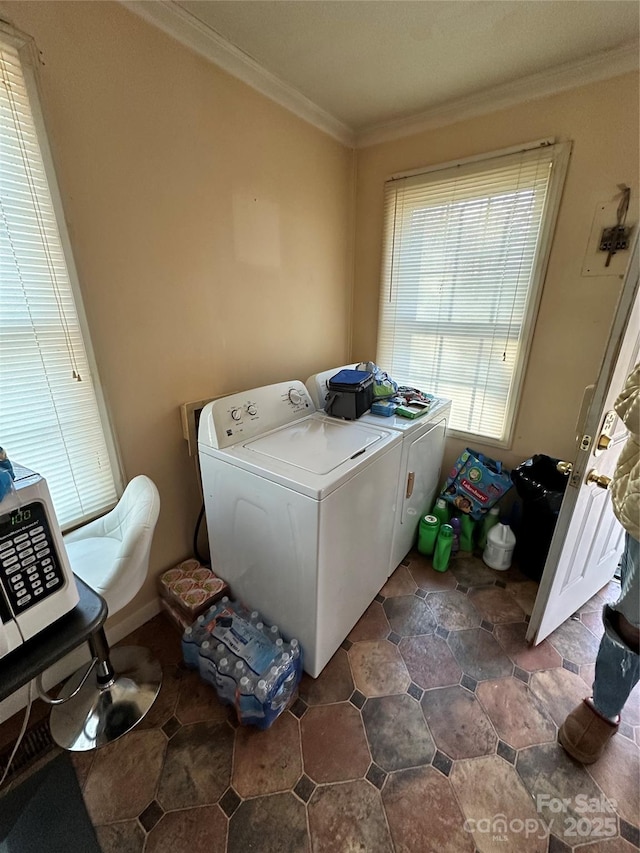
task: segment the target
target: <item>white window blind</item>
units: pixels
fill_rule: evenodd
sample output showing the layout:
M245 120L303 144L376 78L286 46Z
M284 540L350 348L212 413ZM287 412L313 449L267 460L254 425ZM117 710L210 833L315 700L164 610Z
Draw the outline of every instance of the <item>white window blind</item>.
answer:
M43 158L46 144L38 135L37 111L17 49L0 39L0 442L11 459L42 474L47 480L61 527L68 527L97 514L112 505L117 497L110 453L84 342L65 254Z
M384 211L385 230L380 305L377 361L394 379L453 400L450 428L498 443L508 444L549 241L569 150L568 144L548 145L388 181L385 188Z

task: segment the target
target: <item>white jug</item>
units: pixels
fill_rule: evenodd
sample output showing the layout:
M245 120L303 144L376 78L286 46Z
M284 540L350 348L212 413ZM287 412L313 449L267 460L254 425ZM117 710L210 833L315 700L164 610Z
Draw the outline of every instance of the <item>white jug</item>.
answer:
M506 524L500 523L491 528L487 537L487 544L483 554L483 561L490 567L496 570L502 571L507 570L510 566L516 540L511 528Z

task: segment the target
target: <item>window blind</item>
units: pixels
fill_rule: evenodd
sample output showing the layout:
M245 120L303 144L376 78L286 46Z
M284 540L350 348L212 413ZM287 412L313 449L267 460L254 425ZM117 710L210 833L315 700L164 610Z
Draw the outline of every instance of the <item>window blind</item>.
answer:
M377 362L397 380L453 400L450 428L505 443L512 425L519 375L522 371L526 339L532 325L538 285L542 272L541 256L543 227L549 216L550 184L559 145L546 146L388 181L385 188L384 209L385 227L379 321Z
M90 369L38 136L26 80L17 49L0 41L0 442L11 459L42 474L47 480L60 525L65 528L92 517L112 505L117 497L109 450Z

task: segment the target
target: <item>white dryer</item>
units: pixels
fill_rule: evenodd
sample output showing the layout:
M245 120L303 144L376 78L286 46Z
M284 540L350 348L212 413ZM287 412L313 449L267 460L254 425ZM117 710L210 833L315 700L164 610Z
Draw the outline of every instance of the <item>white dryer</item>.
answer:
M402 452L396 475L395 521L388 574L393 572L415 543L420 517L431 508L439 488L447 423L451 409L451 400L439 397L432 405L427 413L413 420L394 415L389 417L373 414L369 412L358 419L347 423L380 427L399 432L402 436ZM322 411L327 393L329 379L342 369L357 367L352 364L321 372L308 378L306 385L317 410Z
M401 433L375 425L346 423L317 412L304 384L294 381L259 388L216 400L204 407L200 421L198 447L213 570L230 583L233 594L262 613L267 622L277 624L285 636L299 638L304 652L304 669L316 678L387 579L393 530L398 468L402 450Z

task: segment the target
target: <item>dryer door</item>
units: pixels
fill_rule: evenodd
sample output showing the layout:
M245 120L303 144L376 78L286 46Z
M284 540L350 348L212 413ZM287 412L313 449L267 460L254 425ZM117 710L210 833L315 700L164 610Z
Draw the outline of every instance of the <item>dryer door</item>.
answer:
M398 499L399 517L394 536L391 571L393 571L414 545L420 517L431 509L438 490L444 449L446 426L446 418L431 425L427 431L421 434L412 442L405 437L405 447L408 443L408 452L403 453L403 475L400 480Z

